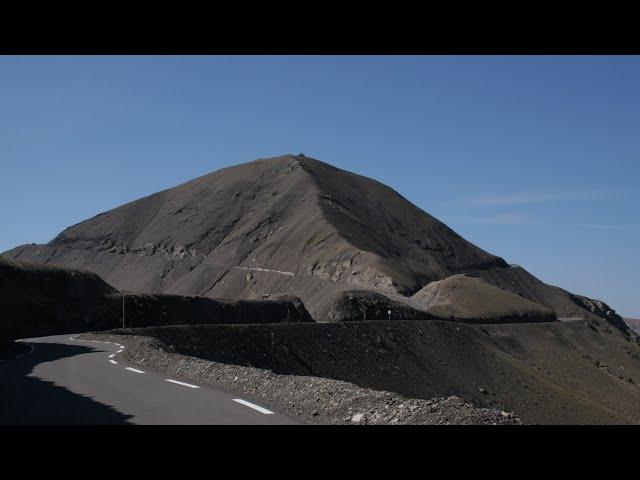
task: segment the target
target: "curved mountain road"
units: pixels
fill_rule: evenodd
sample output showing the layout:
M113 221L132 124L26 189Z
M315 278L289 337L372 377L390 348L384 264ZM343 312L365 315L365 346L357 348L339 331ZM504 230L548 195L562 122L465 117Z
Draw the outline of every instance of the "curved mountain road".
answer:
M295 420L228 393L132 367L123 362L120 354L124 347L113 343L76 339L74 334L21 340L30 346L25 353L0 363L0 424L242 424L297 424Z

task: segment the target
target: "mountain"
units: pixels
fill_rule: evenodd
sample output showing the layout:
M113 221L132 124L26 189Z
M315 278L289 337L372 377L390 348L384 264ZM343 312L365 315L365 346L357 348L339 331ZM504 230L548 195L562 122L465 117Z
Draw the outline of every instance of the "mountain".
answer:
M300 298L316 321L344 319L344 312L336 311L336 306L351 290L360 294L347 298L363 298L362 292L380 295L400 303L424 316L427 306L410 297L432 282L466 272L500 278L503 272L512 270L504 260L477 247L388 187L374 180L342 170L303 155L285 155L226 168L113 209L66 229L47 245L24 245L3 253L7 257L24 261L87 269L96 273L116 288L139 292L241 298L266 298L279 295L292 295ZM568 297L550 300L540 281L529 297L518 291L514 293L559 314L576 303ZM522 306L518 298L512 309L506 304L500 313L508 316ZM484 279L502 290L512 290L498 280Z

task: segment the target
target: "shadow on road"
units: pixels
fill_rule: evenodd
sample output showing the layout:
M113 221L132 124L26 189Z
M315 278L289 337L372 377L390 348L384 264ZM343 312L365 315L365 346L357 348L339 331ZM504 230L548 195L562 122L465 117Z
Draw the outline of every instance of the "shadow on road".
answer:
M74 393L51 382L29 376L37 364L54 361L63 358L93 352L91 347L50 343L34 343L37 349L33 354L0 364L0 424L7 425L69 425L126 424L131 416L123 414L111 407L95 401L86 396Z

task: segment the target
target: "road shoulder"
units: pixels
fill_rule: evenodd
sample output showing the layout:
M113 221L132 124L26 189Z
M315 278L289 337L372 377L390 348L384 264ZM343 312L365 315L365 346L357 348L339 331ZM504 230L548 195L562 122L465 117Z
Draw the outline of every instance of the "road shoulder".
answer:
M122 355L124 362L170 376L180 381L204 385L238 395L288 416L302 423L315 424L519 424L519 420L511 413L476 407L457 397L422 399L408 398L395 393L364 388L347 382L325 378L297 375L280 375L268 370L238 365L224 364L178 354L158 340L148 337L132 335L83 334L78 338L95 339L120 343L126 347Z

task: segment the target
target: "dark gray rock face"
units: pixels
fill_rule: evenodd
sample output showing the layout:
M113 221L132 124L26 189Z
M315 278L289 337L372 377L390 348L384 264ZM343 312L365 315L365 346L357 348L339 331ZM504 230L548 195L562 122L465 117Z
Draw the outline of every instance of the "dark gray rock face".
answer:
M443 318L426 311L423 305L399 295L387 295L365 290L343 292L335 301L329 313L329 318L334 321L362 321L383 320L387 321L410 320L430 320Z
M17 338L48 335L68 331L81 331L95 328L100 320L87 319L86 314L92 308L103 303L105 297L117 293L115 289L106 283L95 273L49 266L25 264L0 258L0 305L2 312L0 316L0 344L5 344Z
M0 349L14 339L93 330L105 330L122 327L123 296L93 272L17 262L0 258ZM201 297L155 294L126 294L124 300L126 326L133 327L198 324L267 323L291 322L300 323L313 321L300 299L285 296L256 300L216 299Z
M570 294L572 300L582 308L591 314L606 320L617 328L623 331L632 331L628 325L621 316L616 313L610 306L600 300L594 299L579 295Z
M314 322L300 300L294 297L285 297L261 300L215 299L200 297L159 294L125 295L126 327L131 328L152 326L208 324L287 323L301 323ZM105 302L109 318L122 319L122 295L107 295ZM120 321L115 328L121 327ZM113 324L105 328L114 328Z

